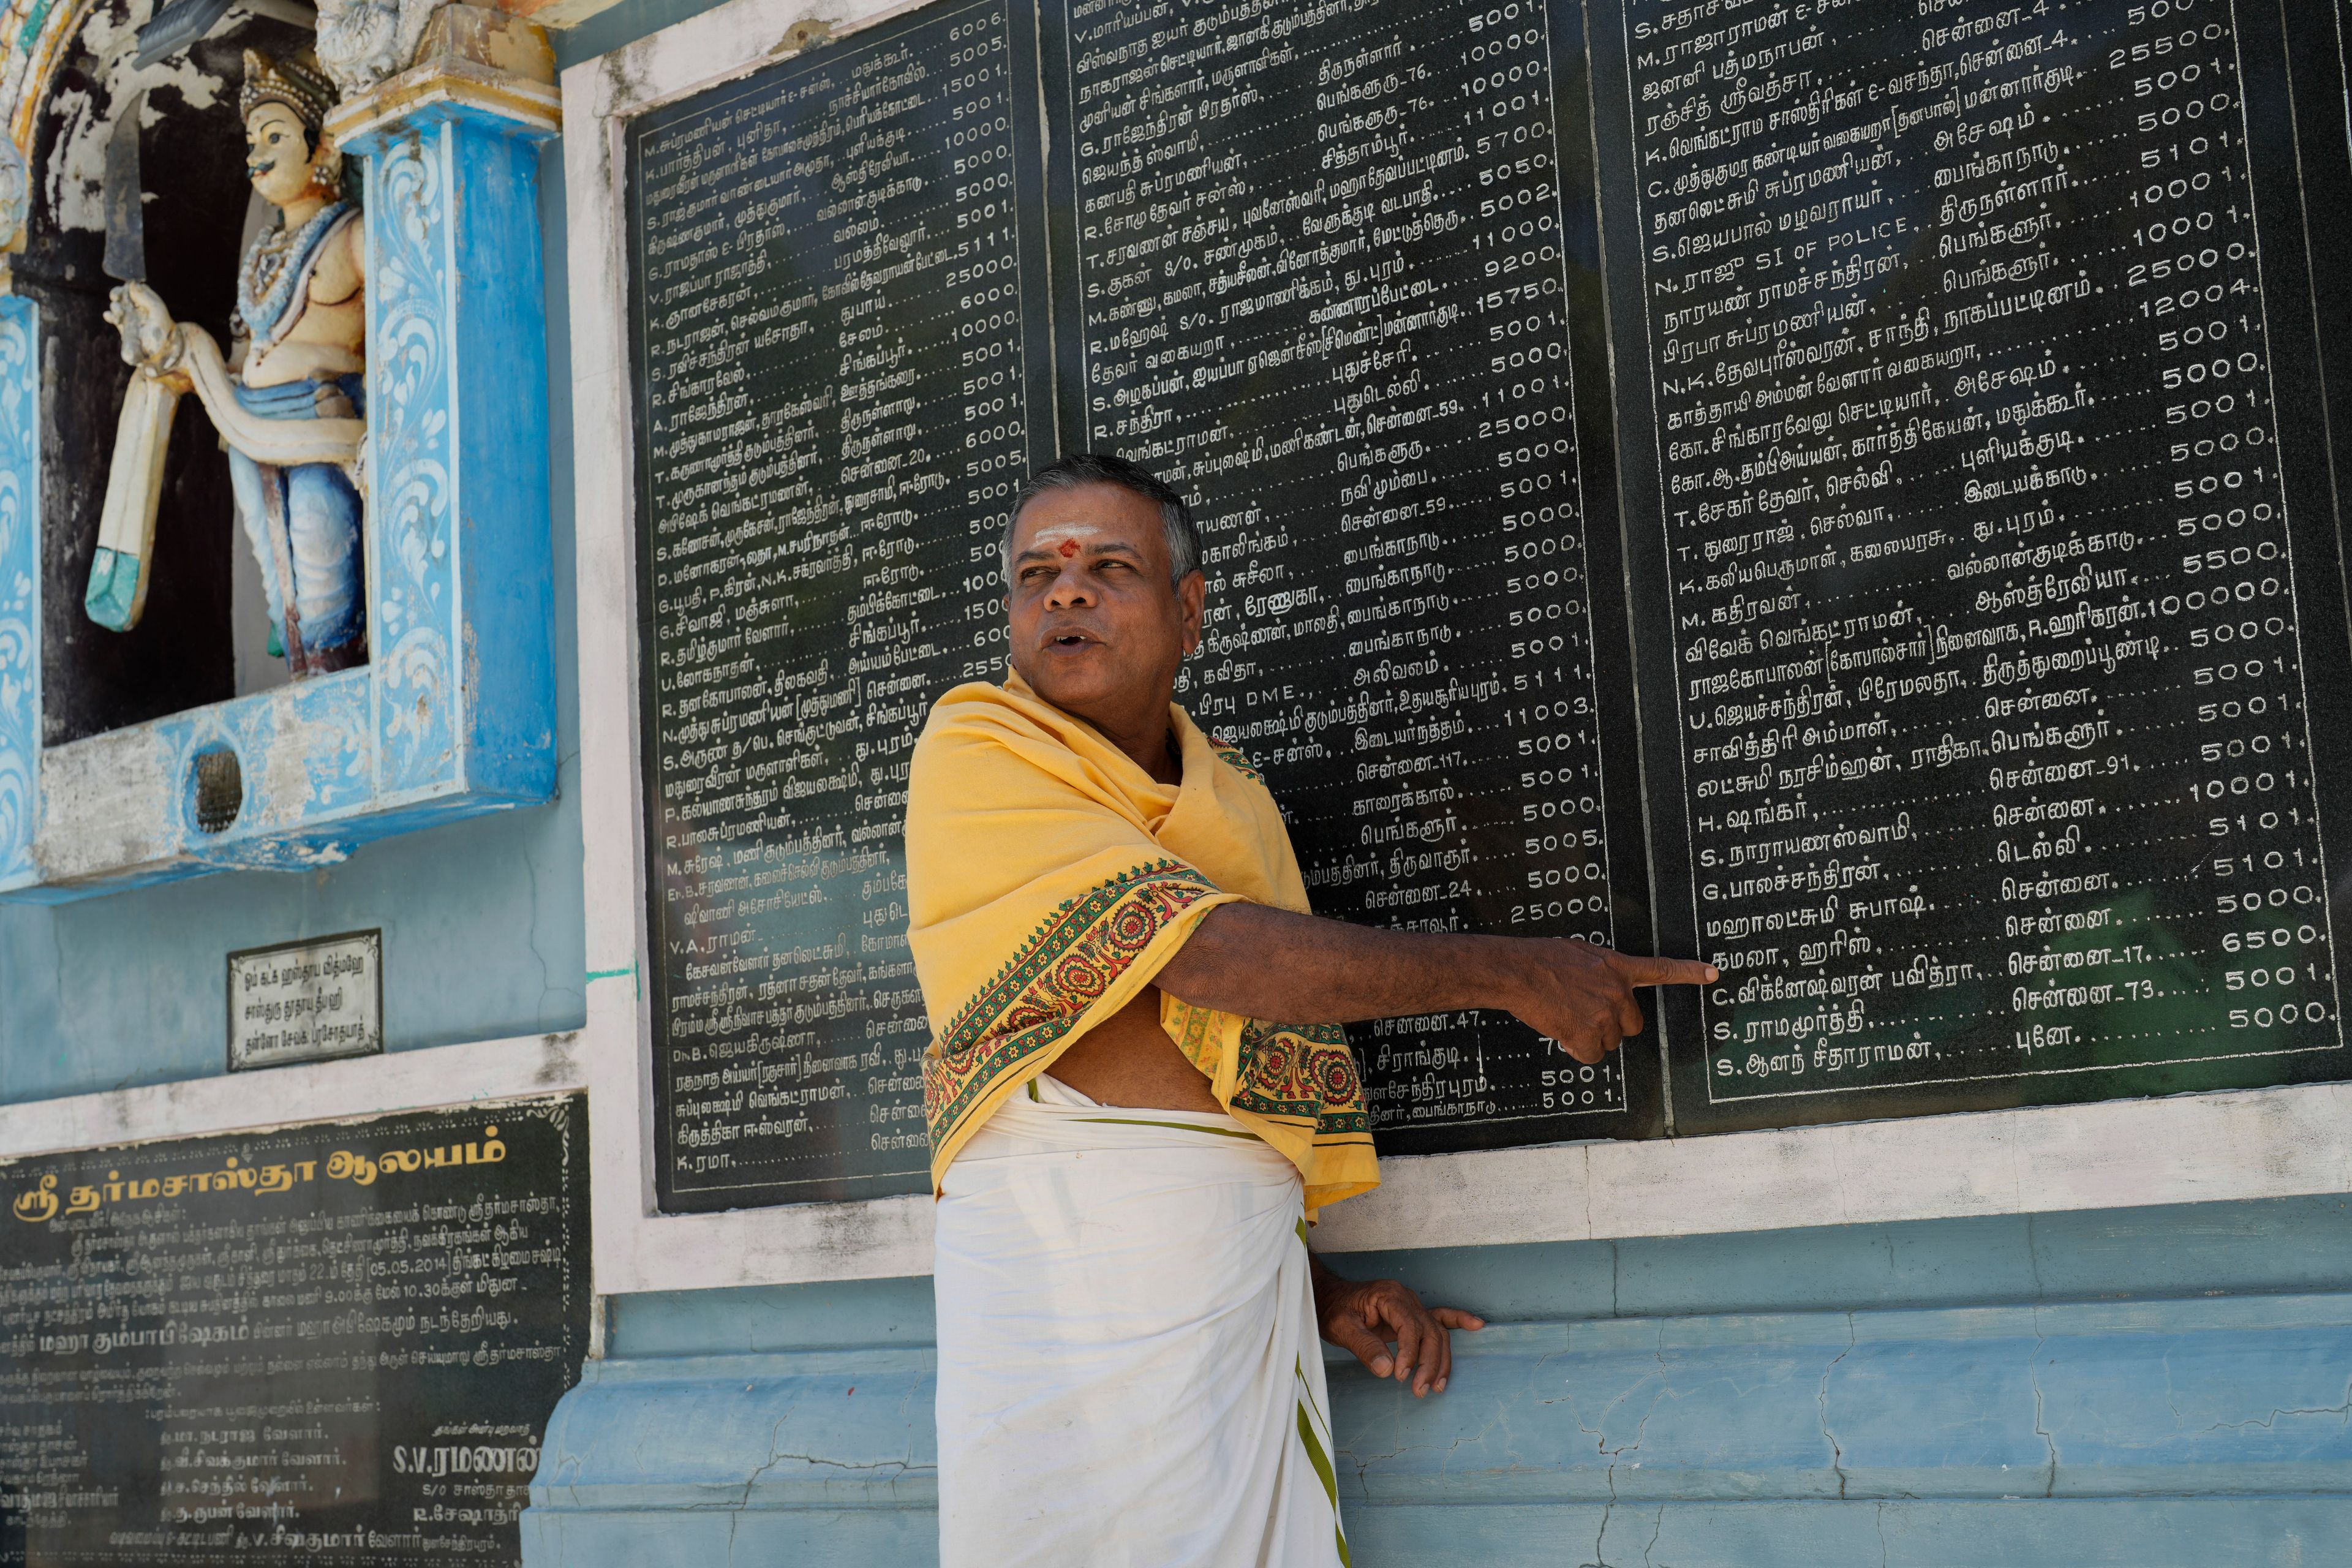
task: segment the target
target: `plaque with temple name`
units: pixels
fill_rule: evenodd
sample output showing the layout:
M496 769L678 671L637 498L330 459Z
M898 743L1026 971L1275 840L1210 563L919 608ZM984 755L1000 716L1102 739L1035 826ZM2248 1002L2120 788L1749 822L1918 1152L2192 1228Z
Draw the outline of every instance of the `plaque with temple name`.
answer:
M1648 926L1622 616L1581 13L1572 5L1487 14L1382 0L1344 6L1293 0L1234 10L1202 0L1133 7L1058 0L1045 8L1055 204L1066 440L1142 461L1189 495L1204 536L1209 592L1204 643L1180 695L1196 719L1252 758L1282 805L1316 910L1362 924L1646 944ZM1410 1152L1654 1131L1660 1124L1654 1039L1583 1067L1503 1013L1391 1018L1349 1027L1382 1151Z
M2347 799L2346 613L2297 177L2342 196L2341 114L2297 134L2280 13L2222 4L1719 7L1630 0L1595 19L1616 85L1597 121L1632 170L1611 192L1620 379L1654 829L1666 940L1715 961L1726 976L1678 1020L1675 1124L1687 1131L2346 1077L2347 1059L2334 952Z
M0 1561L39 1568L161 1563L211 1568L364 1563L379 1568L520 1564L520 1525L548 1419L586 1356L590 1289L585 1103L576 1096L28 1158L0 1165L6 1243L0 1245Z
M658 1192L672 1211L924 1191L929 1157L919 1074L929 1031L908 947L902 830L909 753L930 702L951 685L1004 664L999 531L1013 489L1053 448L1034 15L1005 0L933 6L860 31L633 121L627 134L638 437L641 689Z

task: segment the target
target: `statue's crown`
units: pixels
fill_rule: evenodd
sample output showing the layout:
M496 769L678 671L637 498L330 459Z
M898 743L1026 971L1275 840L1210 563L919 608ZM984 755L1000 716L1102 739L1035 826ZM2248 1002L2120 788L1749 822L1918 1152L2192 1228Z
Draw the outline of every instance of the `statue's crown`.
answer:
M278 103L290 109L314 135L321 129L326 114L339 97L331 81L308 61L299 58L280 60L248 47L245 52L245 79L239 95L239 115L242 120L263 103Z

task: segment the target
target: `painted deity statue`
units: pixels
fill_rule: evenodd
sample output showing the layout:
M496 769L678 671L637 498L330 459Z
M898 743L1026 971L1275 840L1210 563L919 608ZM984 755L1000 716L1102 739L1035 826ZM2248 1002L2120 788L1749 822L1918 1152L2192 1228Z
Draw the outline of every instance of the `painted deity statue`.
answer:
M89 604L101 621L100 574L110 568L109 527L120 516L111 546L138 551L136 585L116 595L135 622L172 403L193 390L228 445L236 510L259 566L271 619L271 644L297 678L332 672L367 658L362 496L356 483L364 433L364 246L355 194L346 190L341 155L323 137L323 121L337 95L331 82L303 60L277 61L248 49L240 99L253 187L280 216L256 241L240 266L233 353L226 359L202 327L173 321L160 298L136 281L116 289L109 318L123 331L125 356L137 369L125 406ZM136 514L145 501L143 536Z

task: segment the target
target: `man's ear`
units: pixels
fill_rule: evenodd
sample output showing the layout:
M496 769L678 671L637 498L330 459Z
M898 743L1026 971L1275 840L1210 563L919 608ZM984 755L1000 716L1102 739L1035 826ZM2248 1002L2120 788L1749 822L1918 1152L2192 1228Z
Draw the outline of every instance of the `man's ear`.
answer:
M1177 585L1176 591L1180 610L1181 652L1188 657L1201 647L1205 598L1205 577L1199 570L1188 574Z

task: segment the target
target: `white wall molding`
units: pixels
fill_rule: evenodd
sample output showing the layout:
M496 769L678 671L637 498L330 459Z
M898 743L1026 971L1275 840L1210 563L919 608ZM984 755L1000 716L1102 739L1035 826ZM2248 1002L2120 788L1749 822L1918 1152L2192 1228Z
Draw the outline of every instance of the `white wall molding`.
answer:
M432 1110L582 1089L588 1084L577 1034L567 1033L475 1042L166 1083L0 1106L0 1159L23 1158L75 1149L270 1129L289 1125Z
M1690 1235L2331 1194L2352 1190L2352 1085L2330 1084L1647 1141L1586 1143L1382 1161L1383 1187L1328 1210L1316 1237L1318 1249L1358 1250Z

